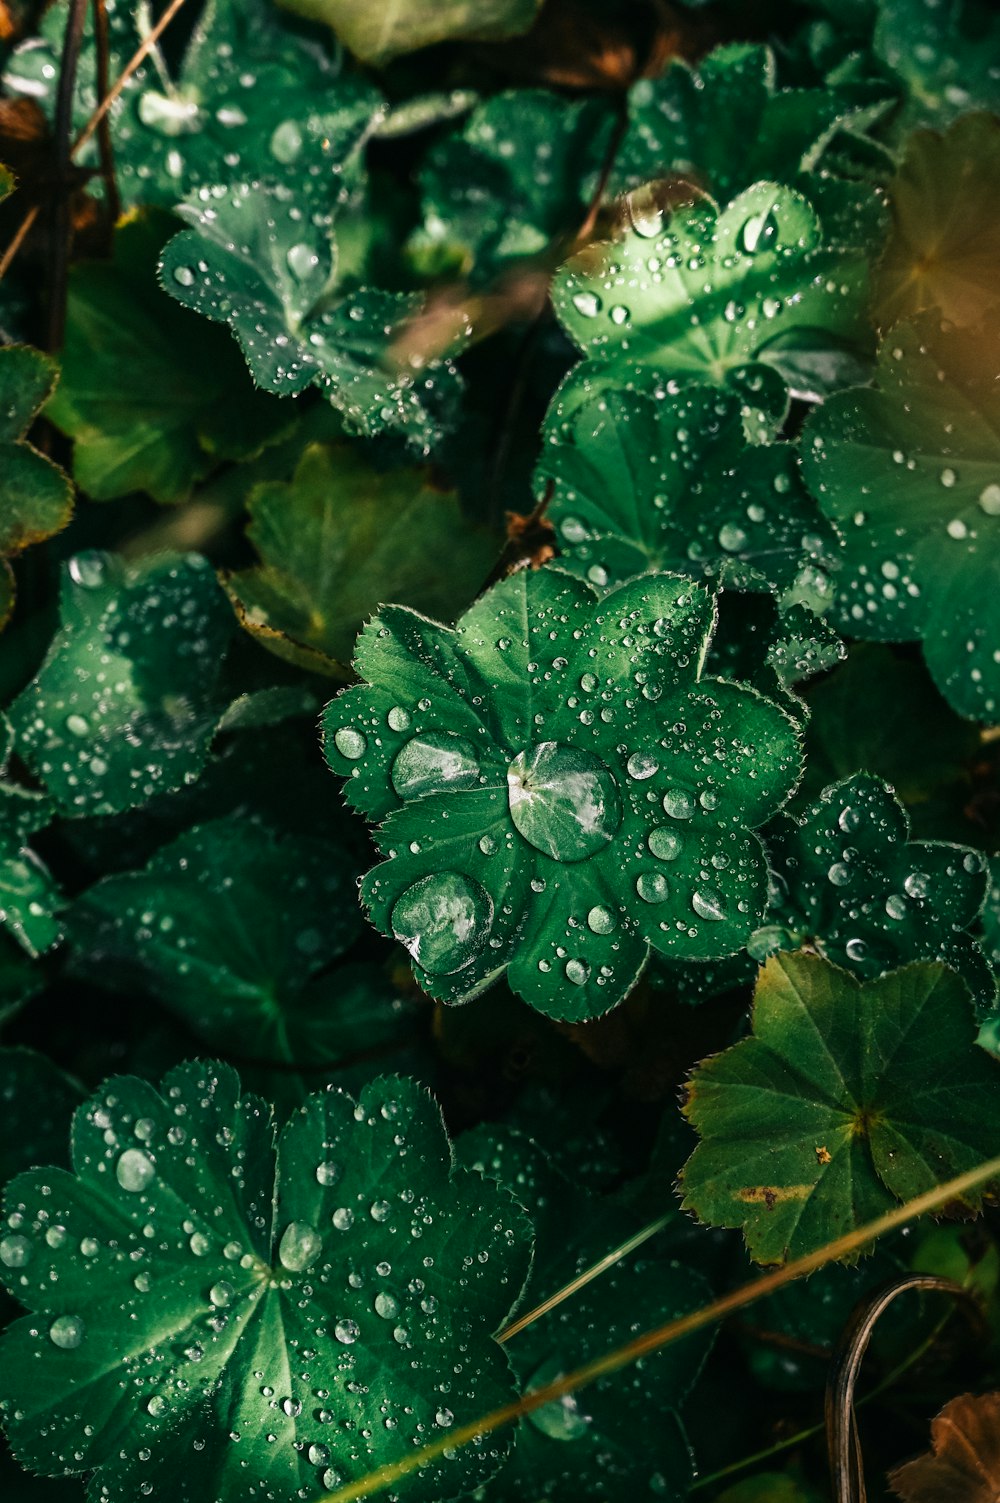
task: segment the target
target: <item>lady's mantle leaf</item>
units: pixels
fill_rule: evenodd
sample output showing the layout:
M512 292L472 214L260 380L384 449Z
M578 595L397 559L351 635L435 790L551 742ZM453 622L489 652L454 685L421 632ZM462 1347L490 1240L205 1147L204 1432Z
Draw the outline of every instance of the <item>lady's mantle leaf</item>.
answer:
M247 535L260 553L261 564L228 577L226 585L242 624L277 655L331 676L346 678L357 631L382 602L390 599L451 620L473 598L496 558L498 543L485 529L474 528L462 515L455 496L433 490L425 473L411 469L376 472L352 447L306 447L291 483L263 482L249 495Z
M933 131L918 131L908 139L905 157L891 186L892 230L875 279L875 311L881 326L888 329L897 321L936 306L948 321L960 325L975 325L997 298L997 267L1000 262L1000 122L993 114L977 113L960 117L943 136Z
M786 605L805 600L820 610L833 599L826 571L835 568L839 539L812 502L799 477L796 453L790 444L749 445L745 439L741 400L734 394L692 383L654 397L650 381L645 392L606 391L582 402L561 424L553 413L535 484L540 496L554 483L547 515L555 525L565 567L604 587L650 569L673 570L745 590L768 589L784 595Z
M163 556L134 569L98 552L73 557L62 579L61 625L36 676L9 709L19 751L65 812L75 815L110 814L137 807L157 792L173 791L199 776L225 708L214 696L222 655L234 629L225 598L208 563L199 555Z
M281 1503L321 1496L513 1396L508 1360L491 1339L523 1286L530 1254L530 1225L508 1194L455 1167L439 1111L427 1093L411 1081L384 1078L365 1089L358 1104L334 1089L312 1096L285 1126L276 1148L267 1108L256 1097L239 1098L239 1081L227 1066L190 1063L168 1074L160 1092L131 1076L114 1080L76 1114L73 1136L73 1171L35 1171L13 1180L6 1197L4 1282L31 1313L10 1327L0 1346L3 1405L13 1449L26 1467L53 1475L97 1470L102 1497L127 1503L138 1496L188 1503L210 1496L249 1503L265 1494ZM422 1472L406 1492L417 1499L472 1489L492 1474L505 1446L470 1447Z
M1000 317L996 312L976 330L943 329L935 314L892 329L880 350L878 386L838 394L812 416L801 438L805 476L825 513L841 527L845 540L839 599L833 612L850 635L890 641L922 638L928 666L942 693L960 714L986 721L1000 717L1000 385L996 380Z
M931 1451L895 1470L888 1478L893 1492L907 1503L993 1503L1000 1493L1000 1392L980 1395L964 1394L948 1403L931 1423Z
M687 1498L693 1475L692 1458L677 1411L695 1383L712 1339L702 1332L580 1392L538 1409L519 1423L512 1461L486 1491L487 1503L521 1503L530 1498L552 1503L598 1503L633 1495L637 1475L645 1478L651 1495L675 1503ZM540 1386L630 1339L640 1327L644 1330L700 1307L711 1295L701 1274L646 1249L623 1260L593 1283L511 1338L507 1349L523 1392ZM519 1308L526 1312L609 1253L634 1226L620 1204L591 1195L554 1167L550 1153L516 1130L483 1127L463 1135L455 1145L459 1162L508 1187L526 1206L535 1223L537 1241L530 1275ZM657 1415L657 1425L635 1426L636 1412Z
M387 607L360 635L355 663L366 682L339 695L326 709L323 726L325 752L352 803L382 825L377 842L388 859L365 878L361 891L376 925L409 948L421 986L444 1000L465 1000L507 970L509 983L531 1004L555 1016L579 1019L605 1012L623 997L644 966L650 947L695 959L729 954L741 948L763 909L767 873L753 829L785 802L798 777L799 755L796 727L780 709L746 686L699 677L715 619L713 601L704 589L674 575L644 575L599 600L590 586L556 569L515 574L482 597L450 631L400 607Z
M521 90L499 93L476 108L460 132L433 147L420 172L424 223L410 243L410 254L419 266L433 272L442 267L480 280L493 276L513 259L542 254L559 236L573 236L585 218L587 203L608 148L614 117L599 100L571 102L543 90Z
M15 602L14 577L8 559L37 542L43 541L64 528L72 515L73 487L63 471L23 439L41 406L51 394L57 381L57 368L50 358L31 347L14 345L0 349L0 629L7 622Z
M765 926L749 942L750 953L762 961L772 950L807 945L866 979L911 960L936 960L947 964L964 978L978 1007L988 1008L995 1002L996 986L988 961L969 932L984 905L990 875L984 858L974 850L940 841L909 841L909 818L889 788L870 774L860 774L825 790L819 800L797 817L780 815L765 836L775 878Z
M684 1112L703 1138L681 1174L685 1206L710 1225L742 1227L752 1258L771 1264L805 1253L989 1158L1000 1132L1000 1067L976 1046L972 1007L964 982L940 964L916 964L864 984L816 955L780 954L769 959L758 982L753 1011L753 1036L697 1067L691 1078ZM983 1192L965 1198L976 1208Z
M501 39L529 30L542 0L410 0L405 4L371 6L367 0L280 0L290 11L330 26L342 42L363 61L380 66L395 57L441 41Z
M196 226L173 237L164 248L160 270L162 284L179 302L212 320L228 323L239 342L257 385L286 397L316 383L358 432L371 436L398 427L417 451L426 455L441 433L441 406L456 389L457 374L447 362L436 361L409 371L393 370L388 348L396 328L416 306L414 297L365 289L345 295L337 287L337 242L327 217L317 215L286 186L257 184L237 185L179 207L178 212Z
M800 175L816 167L832 137L860 113L832 89L777 89L775 56L769 47L740 43L717 48L700 62L696 71L676 59L659 78L639 80L629 92L629 128L616 155L612 186L618 192L674 173L689 179L723 202L759 180L794 183Z
M155 267L165 237L176 225L167 215L129 218L116 233L113 260L76 264L70 275L66 337L60 386L47 411L54 422L74 439L74 474L91 498L104 501L141 489L162 502L178 502L221 461L246 459L259 453L294 422L294 411L252 388L244 364L227 335L177 307L155 284Z
M617 363L632 361L673 376L691 374L721 385L752 360L769 362L802 394L817 395L848 379L856 379L870 339L865 312L866 267L863 256L827 245L816 212L798 192L772 183L757 183L720 211L704 202L679 208L666 223L658 209L632 213L633 226L616 240L592 244L565 264L553 282L553 305L567 333L590 360Z

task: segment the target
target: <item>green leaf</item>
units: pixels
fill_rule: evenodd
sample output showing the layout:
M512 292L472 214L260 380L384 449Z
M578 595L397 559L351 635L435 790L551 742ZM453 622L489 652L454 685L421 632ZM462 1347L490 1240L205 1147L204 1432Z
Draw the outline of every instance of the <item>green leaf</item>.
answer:
M253 173L294 184L326 210L355 191L363 172L360 150L385 110L380 93L366 80L346 74L309 35L265 0L208 0L183 48L153 49L152 58L129 76L122 97L111 109L117 182L127 204L170 207L187 194ZM41 35L17 49L4 79L10 92L40 101L53 119L64 20L58 12L42 20ZM134 5L105 0L110 27L110 65L113 78L123 71L150 24ZM96 103L94 34L88 17L77 75L74 106L75 125L82 127ZM97 160L91 143L82 160Z
M197 826L157 853L143 870L107 877L81 896L70 915L75 973L158 998L179 1015L207 1045L255 1060L321 1066L346 1051L338 1038L338 1014L342 1003L340 973L324 974L356 938L361 924L353 898L353 872L344 851L332 842L300 836L282 838L238 815Z
M61 386L46 410L54 422L74 439L74 475L91 499L109 500L139 489L168 504L186 499L195 484L225 461L250 459L283 435L294 420L294 412L251 387L243 362L227 337L181 309L155 285L157 255L173 224L166 216L146 215L127 220L116 233L112 261L78 263L71 271Z
M907 141L905 156L891 185L892 229L874 283L874 301L878 323L888 329L899 320L931 308L938 308L943 318L960 326L975 325L996 298L996 268L1000 258L1000 122L993 114L979 113L961 116L943 135L927 130L915 132Z
M997 1064L976 1046L972 1009L965 983L941 965L918 963L863 985L819 956L782 954L770 958L758 983L753 1010L753 1036L699 1065L691 1078L684 1112L703 1138L682 1172L684 1206L710 1225L742 1227L751 1257L774 1264L812 1250L990 1157L1000 1128L1000 1075ZM962 1202L974 1210L982 1199L982 1190L970 1193Z
M989 4L978 0L950 0L946 5L934 0L880 0L873 44L876 57L898 76L906 88L907 100L895 123L898 131L920 124L945 125L966 111L980 107L996 109L1000 101L1000 72L996 64L1000 39L1000 22Z
M345 295L337 290L337 242L327 216L312 216L288 186L254 183L233 185L204 202L199 198L177 210L196 227L177 234L164 248L160 268L161 285L185 306L212 320L228 323L239 342L255 382L268 391L288 397L317 384L355 430L371 437L390 429L400 429L411 446L425 456L441 434L445 407L457 388L457 374L449 362L437 360L407 371L393 367L390 346L395 330L419 304L419 298L365 288Z
M804 597L821 609L833 598L825 571L835 568L839 539L819 513L799 477L796 451L790 444L748 445L744 434L743 405L735 394L696 384L656 397L654 377L643 391L605 391L582 402L565 422L551 419L534 487L539 498L552 489L547 515L555 526L564 567L600 586L613 585L645 570L673 570L740 590L771 589L789 605Z
M8 560L31 545L46 540L66 526L72 513L73 491L69 479L59 467L25 441L24 436L57 383L57 369L53 361L39 351L24 345L10 345L0 348L0 630L13 610L15 595L14 579Z
M97 1485L109 1503L142 1495L194 1503L210 1495L231 1500L314 1498L412 1452L415 1445L514 1397L507 1359L491 1339L522 1287L530 1258L530 1226L510 1196L452 1165L450 1145L433 1098L413 1082L386 1078L367 1087L357 1102L333 1089L311 1096L282 1131L277 1147L267 1109L256 1097L240 1098L237 1076L225 1066L190 1062L167 1075L160 1092L132 1076L113 1080L79 1111L73 1128L73 1170L24 1174L7 1189L7 1228L27 1245L19 1265L2 1269L7 1285L32 1312L8 1330L2 1341L2 1401L13 1450L27 1468L54 1474L97 1470ZM406 1487L405 1496L426 1499L473 1488L493 1473L507 1446L502 1439L432 1464Z
M475 109L460 132L434 146L420 171L424 223L410 241L409 252L418 268L434 272L441 267L485 281L513 260L542 254L561 236L574 235L582 223L615 127L613 117L599 100L571 102L542 90L526 89L499 93Z
M195 780L202 769L225 706L214 699L221 658L233 631L231 615L211 567L199 555L161 556L132 568L107 555L83 552L71 560L62 578L61 625L36 676L9 709L20 753L65 813L77 816L116 813Z
M553 282L553 305L567 333L592 362L635 362L671 376L692 375L721 386L753 360L772 364L798 394L814 398L846 379L855 379L870 338L865 313L867 274L863 256L828 245L814 210L798 192L772 183L757 183L719 212L707 202L680 207L666 223L655 205L632 211L632 226L614 241L593 243L566 263Z
M968 932L982 911L990 874L984 858L972 849L939 841L910 841L908 816L889 788L873 775L861 773L829 788L799 816L780 816L765 835L774 873L774 888L764 927L749 942L750 953L760 962L775 949L796 949L806 944L866 980L909 960L941 961L961 975L979 1008L990 1008L995 1000L996 984L980 947Z
M771 697L785 698L793 713L803 716L803 704L791 688L812 676L835 666L845 656L844 644L823 619L799 603L782 610L772 596L739 594L726 590L719 596L719 620L706 667L723 677L747 682ZM805 716L808 744L809 718ZM807 759L806 776L812 771Z
M809 419L801 439L804 473L823 510L842 530L846 544L833 617L852 636L891 641L922 639L929 669L940 690L959 714L987 721L1000 715L1000 480L1000 393L993 372L1000 317L995 313L975 331L946 328L930 314L890 332L880 351L876 387L837 394Z
M280 0L290 11L330 26L340 40L362 61L379 66L398 56L435 43L460 40L495 40L524 33L531 27L542 0L410 0L406 3L373 9L365 0Z
M554 1503L599 1503L629 1496L641 1476L653 1496L683 1503L694 1476L691 1455L677 1411L695 1383L712 1340L703 1333L657 1353L627 1371L599 1380L581 1393L544 1406L518 1423L513 1460L486 1490L487 1503L520 1503L529 1498ZM522 1391L529 1391L631 1339L639 1317L645 1330L701 1306L710 1298L709 1286L700 1274L644 1247L510 1339L507 1348ZM607 1255L632 1229L617 1203L588 1194L553 1166L550 1152L517 1131L486 1125L462 1136L455 1145L459 1162L516 1192L536 1223L536 1251L519 1310L527 1311ZM656 1426L635 1426L636 1413L657 1414Z
M27 1047L0 1048L0 1099L4 1107L4 1132L0 1140L0 1182L5 1184L16 1175L35 1166L51 1164L69 1165L67 1147L72 1114L83 1098L82 1089L44 1055ZM8 1267L16 1267L0 1254L0 1260Z
M716 48L693 69L677 58L657 79L641 78L628 93L628 128L616 156L611 189L620 192L669 175L678 175L700 186L722 203L760 180L791 183L816 168L835 134L869 112L851 104L845 95L828 88L777 88L775 56L768 46L736 43Z
M250 519L247 533L262 563L228 577L227 588L242 624L264 645L282 657L319 672L344 678L361 623L388 599L452 620L475 594L496 559L499 543L484 529L473 528L462 515L455 495L434 490L427 474L410 469L374 470L354 447L313 445L305 449L291 483L266 482L253 489L246 504Z
M352 804L381 825L376 841L387 860L364 879L361 892L376 926L408 947L420 985L441 1000L464 1001L506 971L511 988L535 1007L560 1018L581 1019L605 1012L624 997L654 949L691 958L722 956L741 948L763 908L767 873L753 829L783 804L799 775L796 726L779 708L744 686L699 677L715 617L712 598L701 588L673 575L643 575L600 599L587 584L555 569L515 574L483 596L450 631L400 607L384 609L360 636L354 665L366 682L335 697L323 715L324 749Z

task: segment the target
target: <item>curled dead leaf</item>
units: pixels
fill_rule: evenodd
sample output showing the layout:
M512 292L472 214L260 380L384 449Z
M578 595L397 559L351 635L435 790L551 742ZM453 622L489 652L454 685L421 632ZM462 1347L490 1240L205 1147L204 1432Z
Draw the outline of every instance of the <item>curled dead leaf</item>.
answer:
M1000 1391L981 1395L964 1394L954 1399L936 1416L931 1425L931 1451L904 1465L890 1474L889 1481L894 1493L907 1503L996 1503L1000 1496Z

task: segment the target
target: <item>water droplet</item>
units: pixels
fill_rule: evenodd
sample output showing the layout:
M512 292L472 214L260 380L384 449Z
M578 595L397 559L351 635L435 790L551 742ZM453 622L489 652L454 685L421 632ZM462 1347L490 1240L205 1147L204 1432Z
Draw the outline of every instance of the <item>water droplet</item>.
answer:
M723 921L726 916L723 896L716 890L711 888L699 888L692 893L691 904L693 911L701 918L707 921Z
M926 897L930 889L930 877L922 871L914 871L906 877L903 884L905 891L910 897L920 899Z
M406 709L400 706L395 706L388 711L387 722L390 729L396 732L405 732L411 724L411 715Z
M350 1319L342 1319L337 1322L334 1328L334 1334L337 1340L346 1345L353 1344L360 1334L360 1328L356 1322Z
M600 312L603 306L601 298L597 294L587 291L582 291L573 295L572 300L574 307L583 317L590 318L597 316Z
M149 1414L154 1417L161 1417L168 1412L169 1406L166 1400L161 1395L154 1395L147 1401L146 1408Z
M948 466L941 471L940 478L941 485L947 488L953 488L957 479L956 471Z
M306 243L297 243L289 248L286 255L287 265L292 274L300 281L308 278L319 264L319 255Z
M625 306L621 304L617 304L610 309L609 317L614 324L619 327L625 325L629 320L630 316L630 310Z
M662 800L664 811L671 817L678 820L687 820L692 818L695 812L696 806L694 798L685 790L673 788L667 791Z
M490 834L484 834L478 842L480 851L488 857L494 856L499 848L498 840Z
M434 975L450 975L471 964L485 946L492 926L494 909L491 897L479 883L459 871L446 871L421 879L406 890L397 900L392 909L391 923L394 934L423 969Z
M454 1414L448 1408L441 1408L436 1411L435 1418L435 1424L442 1428L448 1428L454 1423Z
M330 1451L325 1445L314 1443L309 1446L307 1452L307 1459L310 1464L316 1466L324 1466L329 1462L330 1456Z
M856 963L862 961L865 957L867 953L867 944L859 938L850 938L845 945L845 951L848 958Z
M15 1233L4 1237L0 1242L0 1259L7 1268L19 1268L28 1264L33 1256L33 1245L27 1237Z
M322 1248L322 1238L314 1227L308 1223L300 1221L292 1221L286 1227L280 1240L278 1254L281 1264L290 1271L299 1272L309 1268L316 1260Z
M1000 517L1000 483L989 483L980 493L978 499L979 508L987 515L993 517Z
M656 871L648 871L640 874L636 881L636 890L640 898L645 902L651 904L658 904L666 901L670 892L670 884L667 878L663 873Z
M116 1165L116 1177L119 1184L124 1190L135 1193L145 1190L155 1177L155 1168L148 1156L140 1149L127 1149L120 1156Z
M587 983L590 975L590 966L583 960L576 958L571 958L565 963L564 972L566 978L572 985L581 986Z
M401 798L412 799L433 791L471 787L479 781L480 767L475 748L467 739L449 732L427 732L408 741L395 756L390 772L392 786Z
M85 1333L85 1326L83 1321L80 1317L73 1315L63 1315L56 1318L52 1323L49 1329L49 1337L58 1348L65 1350L72 1350L78 1348L82 1343Z
M778 225L772 210L769 210L751 217L745 223L740 233L740 246L748 254L754 254L773 248L778 236Z
M718 537L720 546L726 551L735 553L746 547L748 542L748 536L744 529L732 523L726 523L719 530Z
M367 749L367 739L363 734L352 728L346 727L337 730L334 736L334 744L337 750L341 755L350 760L356 760L364 756Z
M319 1164L315 1170L315 1177L318 1183L325 1186L331 1186L339 1179L341 1171L340 1166L335 1163L328 1161Z
M589 910L587 917L587 925L594 934L604 935L613 932L617 925L615 917L609 909L600 905L596 905Z
M394 1319L398 1316L400 1308L399 1303L392 1295L385 1291L381 1291L375 1296L374 1305L375 1311L383 1319Z
M610 843L622 822L622 807L617 785L609 769L592 754L562 743L546 742L524 749L510 764L507 774L509 809L515 827L530 845L561 862L581 861Z
M284 165L289 165L295 161L301 152L304 142L302 131L298 123L292 120L287 120L278 125L273 132L270 141L270 150L275 159Z
M663 826L657 826L650 832L647 841L650 852L658 859L666 861L673 861L678 857L683 847L682 839L676 832Z
M84 737L88 735L90 730L89 723L85 717L79 714L70 714L66 720L66 729L72 735L78 737Z
M337 1230L345 1231L351 1228L354 1222L354 1213L348 1207L339 1207L332 1214L331 1220L333 1225Z
M842 862L835 862L829 868L827 874L828 880L835 886L841 887L846 885L853 879L850 867Z
M172 275L174 281L179 285L183 287L189 287L193 285L195 281L195 272L192 267L184 265L179 265L173 268Z
M219 1281L209 1289L209 1300L215 1307L222 1308L228 1306L232 1299L235 1292L233 1285L226 1281Z
M655 757L650 754L642 752L637 752L630 756L626 764L626 768L629 776L638 781L642 781L654 775L659 769L659 763Z

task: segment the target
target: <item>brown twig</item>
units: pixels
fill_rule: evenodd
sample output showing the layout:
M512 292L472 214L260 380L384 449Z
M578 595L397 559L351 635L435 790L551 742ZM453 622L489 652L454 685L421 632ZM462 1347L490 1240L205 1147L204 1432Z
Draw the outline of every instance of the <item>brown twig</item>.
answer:
M105 189L109 228L115 224L120 214L120 199L115 173L114 158L109 116L106 112L99 121L97 133L101 173ZM109 28L105 0L92 0L95 43L97 93L99 105L109 93L110 83L110 57Z
M50 255L48 296L48 349L57 351L63 342L71 229L71 202L69 188L69 172L72 150L71 140L73 106L78 65L88 4L88 0L70 0L61 56L53 135L53 196L50 206Z

